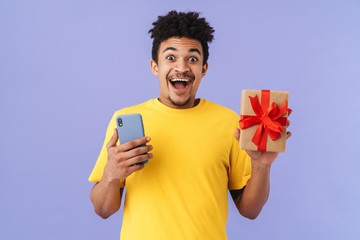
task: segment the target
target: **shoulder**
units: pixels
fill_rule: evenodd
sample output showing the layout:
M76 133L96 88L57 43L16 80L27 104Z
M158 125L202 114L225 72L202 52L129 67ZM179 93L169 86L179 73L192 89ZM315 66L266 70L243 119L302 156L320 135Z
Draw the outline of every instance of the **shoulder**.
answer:
M145 102L144 102L140 104L135 105L128 107L123 108L119 110L115 111L115 114L113 115L129 114L136 113L140 113L146 109L149 108L152 103L152 100L150 100Z
M203 100L207 106L207 110L212 112L216 113L216 114L228 119L234 119L238 120L239 119L239 115L234 111L228 108L212 102L205 99L203 99Z

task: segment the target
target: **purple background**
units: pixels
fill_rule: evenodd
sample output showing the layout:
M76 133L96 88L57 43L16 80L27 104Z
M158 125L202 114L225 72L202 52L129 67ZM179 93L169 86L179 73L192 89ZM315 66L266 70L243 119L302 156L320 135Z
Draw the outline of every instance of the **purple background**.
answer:
M142 102L159 96L158 80L150 71L151 41L147 32L156 18L172 9L200 11L215 29L215 40L210 46L209 70L200 87L198 96L215 102L239 112L241 89L262 89L285 90L290 92L290 106L294 111L290 119L293 136L288 142L286 153L281 154L272 167L270 197L260 216L254 221L241 218L230 199L227 233L229 239L360 239L360 184L359 173L360 99L358 91L360 75L360 2L355 0L321 1L317 0L293 1L280 0L210 2L206 1L183 1L175 3L168 1L48 1L1 1L0 6L0 200L0 239L118 239L121 225L122 209L106 221L95 215L89 197L92 184L87 181L100 150L108 122L115 110Z

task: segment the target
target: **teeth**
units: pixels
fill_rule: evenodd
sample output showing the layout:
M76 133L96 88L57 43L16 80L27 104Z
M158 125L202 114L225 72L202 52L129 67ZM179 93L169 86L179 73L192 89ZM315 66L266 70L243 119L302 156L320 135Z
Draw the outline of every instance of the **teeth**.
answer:
M189 82L191 80L187 79L171 79L170 81L174 82L177 81Z

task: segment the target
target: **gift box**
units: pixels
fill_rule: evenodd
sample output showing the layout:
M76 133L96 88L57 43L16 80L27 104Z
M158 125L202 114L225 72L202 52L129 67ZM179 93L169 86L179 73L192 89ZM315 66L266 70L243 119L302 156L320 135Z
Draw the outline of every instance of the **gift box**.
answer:
M249 150L273 152L284 152L286 147L286 138L287 118L292 110L288 108L288 99L289 93L285 91L261 90L242 90L241 111L241 120L238 122L241 130L240 137L240 148L244 150Z

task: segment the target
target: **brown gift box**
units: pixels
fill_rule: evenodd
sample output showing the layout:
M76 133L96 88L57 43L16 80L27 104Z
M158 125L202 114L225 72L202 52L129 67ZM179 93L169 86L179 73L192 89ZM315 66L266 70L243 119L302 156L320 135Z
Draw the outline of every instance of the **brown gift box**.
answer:
M264 128L261 134L266 134L265 142L261 141L259 146L255 145L252 140L260 124L256 124L247 128L241 129L240 138L240 148L244 150L266 151L269 152L285 152L286 142L286 129L288 113L287 111L281 118L283 132L279 132L280 138L272 140L267 132ZM286 109L288 105L288 97L289 93L285 91L253 90L242 90L241 110L241 119L245 118L245 116L257 116L254 110L249 97L253 97L257 96L261 107L262 107L264 113L274 101L277 107L281 106L286 99ZM262 149L261 144L263 147Z

